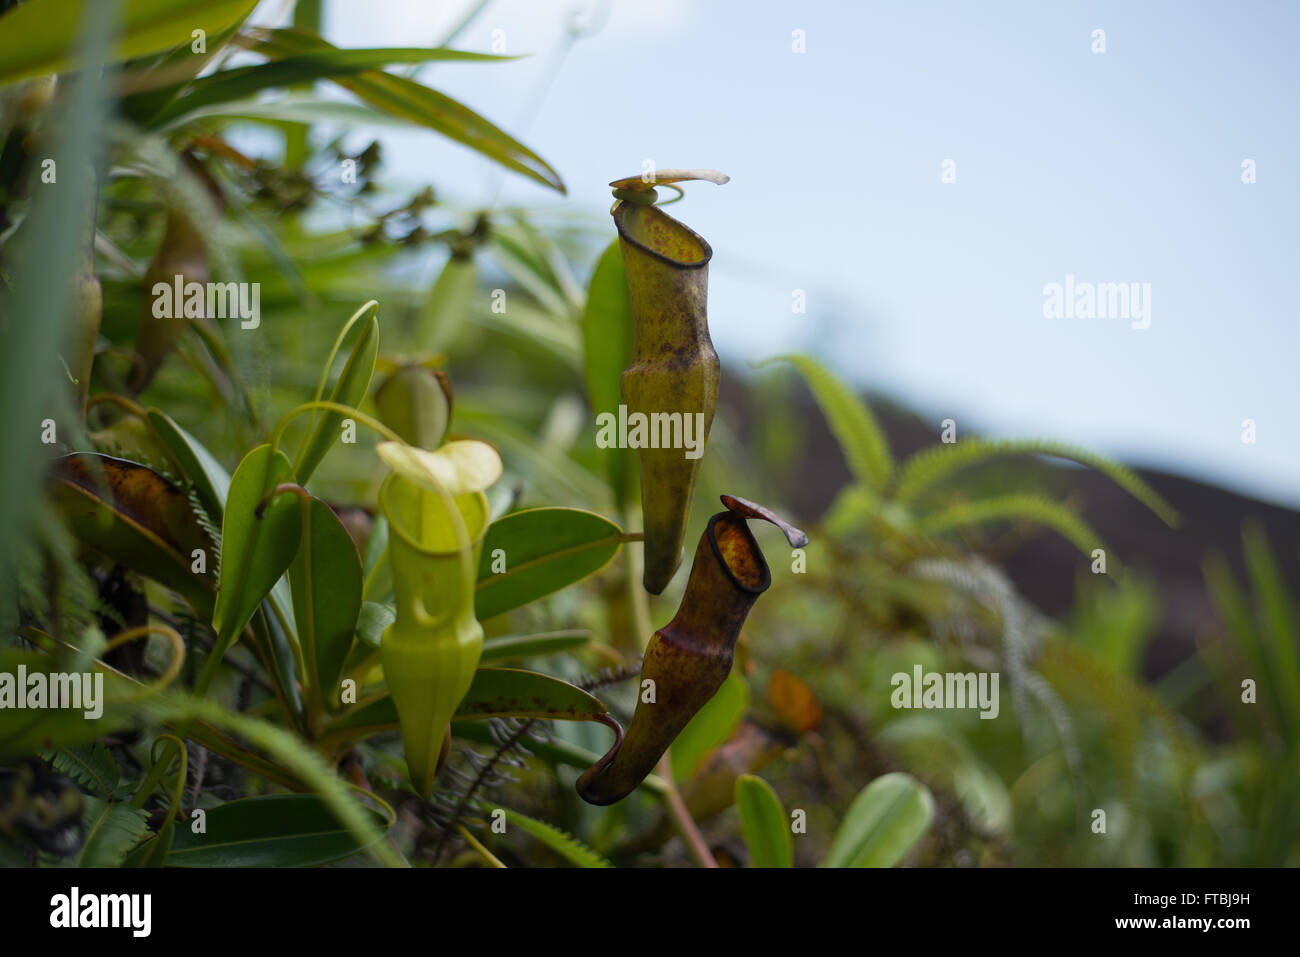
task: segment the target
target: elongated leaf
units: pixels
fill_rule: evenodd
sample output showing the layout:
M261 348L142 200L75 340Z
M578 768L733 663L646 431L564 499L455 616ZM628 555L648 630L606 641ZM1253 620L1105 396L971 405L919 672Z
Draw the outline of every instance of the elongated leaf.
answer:
M733 670L715 694L691 719L672 744L670 751L674 780L683 781L690 777L703 757L714 748L728 740L743 718L749 706L750 694L747 682Z
M362 579L361 562L352 539L334 512L322 501L312 498L308 506L308 515L303 524L303 540L289 572L296 625L310 679L319 688L323 701L333 701L338 680L354 636L362 603Z
M1295 611L1287 588L1263 527L1256 521L1250 521L1242 528L1243 552L1252 589L1256 598L1263 650L1270 665L1266 681L1277 688L1279 710L1285 715L1288 711L1292 728L1300 731L1300 663L1297 656L1297 642L1300 638Z
M349 856L368 846L360 844L349 829L339 822L327 804L314 793L250 797L226 803L205 811L205 833L194 833L191 826L178 826L167 861L170 866L197 867L315 867ZM387 830L388 822L379 813L366 809L366 815L381 833Z
M507 635L485 639L480 660L484 662L522 658L537 655L544 655L583 647L590 642L590 633L584 630L566 630L529 635Z
M84 798L85 814L83 821L85 828L85 837L81 848L74 860L75 866L94 868L115 867L122 863L129 851L148 831L147 812L123 803L111 803L96 797L88 796Z
M882 490L894 471L894 462L884 433L870 408L847 386L811 357L787 354L759 364L766 365L771 362L788 361L804 376L839 445L850 470L858 481L876 491Z
M458 330L474 309L474 297L478 291L478 267L472 255L458 255L453 253L441 270L418 314L413 332L415 348L434 351L446 348L455 340Z
M174 589L201 615L210 615L216 583L212 560L205 560L203 572L193 572L195 549L213 554L213 543L198 523L187 497L160 475L143 465L93 453L78 453L60 458L55 473L54 497L76 537L119 563Z
M367 394L378 354L379 336L377 304L371 303L368 316L357 324L358 332L346 363L328 396L329 401L352 407L358 406ZM343 415L337 412L327 411L314 416L301 450L297 457L296 482L304 485L339 436Z
M512 809L504 808L507 824L516 827L535 838L576 866L582 868L612 868L613 864L568 833L545 822L537 820Z
M161 133L186 123L201 119L215 119L245 122L259 122L278 125L282 123L314 124L331 123L353 126L362 124L393 129L410 129L409 123L356 101L326 100L311 95L290 95L272 100L265 100L253 98L197 109L159 127ZM319 263L302 264L305 272L318 268ZM362 257L374 254L367 251L354 254Z
M507 515L493 523L487 531L479 569L476 597L476 617L485 620L559 590L596 572L614 558L620 547L621 529L612 522L592 512L579 509L546 507L523 510Z
M454 715L457 720L512 716L519 717L554 718L564 720L592 720L606 713L606 708L598 699L580 688L554 677L526 670L499 668L480 668Z
M562 193L566 189L558 174L539 156L479 115L451 98L411 80L379 72L371 72L333 80L381 110L434 130L473 149L501 165ZM285 30L273 30L265 33L254 49L270 57L277 57L338 49L324 41L308 34Z
M301 511L297 495L276 496L259 517L257 510L265 495L278 484L290 481L292 469L285 455L277 450L273 456L269 445L264 444L250 451L241 462L232 479L222 524L221 579L213 617L213 626L218 632L217 654L223 654L291 564L301 540Z
M238 33L241 23L236 23L217 34L206 38L206 53L196 53L192 45L177 47L160 60L136 71L126 71L122 78L124 88L132 91L123 96L118 108L124 117L142 127L150 128L148 121L159 113L194 77L203 72L222 48Z
M996 521L1021 520L1042 524L1059 532L1077 547L1084 555L1090 555L1094 549L1106 549L1105 543L1089 525L1068 507L1042 496L1024 493L1014 493L1007 495L956 503L930 515L926 515L915 523L915 531L925 534L935 534L959 528L981 525ZM1113 573L1120 568L1118 560L1107 550Z
M150 425L184 472L185 476L193 485L203 505L214 519L219 519L223 514L231 479L223 465L196 439L166 414L152 407L146 414Z
M289 56L261 64L224 70L195 81L184 94L177 97L153 118L151 125L170 122L194 110L237 100L267 89L285 87L320 79L351 75L380 68L393 63L416 63L434 61L505 61L513 58L487 54L436 48L335 49Z
M735 788L735 803L740 814L742 833L750 853L751 866L758 868L790 868L793 864L793 838L782 804L772 788L761 777L743 773L737 778Z
M598 415L604 412L616 413L621 402L620 377L633 361L633 320L619 240L615 239L604 251L598 261L588 288L582 326L583 340L583 369L592 411ZM632 477L635 473L632 449L610 448L601 451L616 501L623 505L633 499Z
M900 465L895 491L895 498L901 502L911 502L958 471L1000 457L1019 455L1038 455L1055 457L1089 467L1101 472L1153 511L1168 525L1176 528L1180 522L1177 512L1133 471L1102 456L1068 444L1047 440L990 440L979 438L966 438L955 444L939 444L916 453Z
M851 805L834 838L825 863L826 867L892 867L918 842L928 829L934 814L934 800L927 788L907 773L895 772L880 776L860 792Z
M585 691L560 679L539 673L516 669L479 668L468 691L455 711L455 719L462 722L499 717L511 717L585 721L597 720L607 714L607 709L599 700ZM390 697L385 696L369 704L354 709L328 724L324 738L328 742L342 734L352 737L398 727L397 710Z
M78 28L84 21L83 0L29 0L0 17L0 85L44 74L64 72L76 67L74 49L80 32ZM202 30L212 37L244 19L255 8L257 0L206 0L200 5L188 0L122 0L117 41L108 51L107 62L117 62L193 43L194 30Z

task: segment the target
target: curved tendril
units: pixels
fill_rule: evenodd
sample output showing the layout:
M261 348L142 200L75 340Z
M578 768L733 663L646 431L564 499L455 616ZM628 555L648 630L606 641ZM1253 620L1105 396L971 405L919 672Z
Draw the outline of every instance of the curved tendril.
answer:
M303 413L316 409L337 412L352 418L389 440L403 444L408 444L398 435L378 420L348 405L327 400L313 400L312 402L304 403L291 410L280 419L272 433L269 442L272 460L279 447L283 434L290 421Z
M187 779L188 761L187 749L183 740L174 734L161 734L155 740L151 748L151 760L156 763L158 759L157 751L160 744L164 742L171 742L178 752L170 752L165 756L166 764L170 766L172 753L178 753L180 765L178 771L176 787L172 795L172 800L163 823L159 828L157 833L161 833L163 828L178 815L182 804L185 784ZM162 766L160 777L165 774L166 766Z
M323 369L317 389L313 397L313 401L321 401L329 374L340 351L345 338L355 324L360 321L363 315L368 313L367 318L374 316L378 309L378 302L372 299L361 305L346 322L337 336ZM311 429L316 425L316 418L314 414L312 420L304 437L302 446L299 450L299 458L304 453Z
M101 657L123 644L151 634L158 634L167 638L172 647L172 654L168 666L155 682L147 685L141 684L143 694L126 698L126 702L143 700L161 693L179 674L185 658L185 646L182 637L171 626L147 624L123 631L107 642L101 653Z

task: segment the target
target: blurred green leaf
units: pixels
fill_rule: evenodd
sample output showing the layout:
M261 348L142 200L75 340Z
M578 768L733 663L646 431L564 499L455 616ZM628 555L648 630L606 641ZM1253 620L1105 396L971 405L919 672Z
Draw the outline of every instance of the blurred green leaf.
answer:
M177 96L152 118L151 125L172 122L194 110L241 99L267 89L286 87L301 83L376 70L393 63L417 63L433 61L507 61L509 57L438 48L333 49L294 55L260 64L223 70L201 78L176 90Z
M380 72L368 72L349 78L335 78L335 82L382 110L434 130L473 149L501 165L562 193L565 188L558 174L539 156L479 115L451 98L410 80ZM279 57L338 49L325 41L307 34L288 30L271 30L262 34L254 49L270 57Z
M325 801L314 793L258 796L231 801L205 811L205 833L194 833L191 827L182 825L177 830L167 862L169 866L194 867L313 867L341 859L364 849L350 830L339 822ZM365 808L365 814L379 831L386 831L389 823L377 812Z
M66 72L80 67L72 48L85 21L82 0L29 0L0 17L0 85L44 74ZM201 5L188 0L123 0L118 21L117 40L107 53L106 62L118 62L193 43L193 31L200 30L213 37L245 18L255 8L257 0L206 0Z
M590 403L594 413L616 412L621 402L620 377L633 361L632 314L621 252L617 238L604 251L598 261L589 285L582 325L583 339L583 367ZM635 473L632 450L619 448L601 450L616 501L623 505L633 500L632 477Z
M833 840L825 862L826 867L891 867L904 857L926 832L934 816L934 802L929 790L907 773L895 772L880 776L860 792L851 805Z
M894 463L886 437L870 408L845 384L814 359L800 355L783 355L758 364L764 366L784 360L795 366L806 380L833 433L856 480L876 492L882 491L894 472Z
M898 473L895 496L899 502L914 502L925 492L960 470L1000 457L1020 455L1044 455L1067 460L1099 471L1149 508L1172 528L1180 524L1178 513L1133 471L1102 456L1068 444L1047 440L990 440L971 436L955 444L940 444L921 450L902 463Z
M711 750L727 741L736 729L748 709L750 698L749 684L733 670L717 692L694 716L673 742L670 751L674 779L680 782L690 777L703 757Z
M739 811L742 833L750 853L751 865L756 868L790 868L793 864L793 838L782 804L772 788L762 778L749 774L742 774L735 781L735 803Z
M544 655L581 648L590 642L590 633L584 630L568 630L529 635L509 635L485 638L480 660L484 662L523 658L536 655Z

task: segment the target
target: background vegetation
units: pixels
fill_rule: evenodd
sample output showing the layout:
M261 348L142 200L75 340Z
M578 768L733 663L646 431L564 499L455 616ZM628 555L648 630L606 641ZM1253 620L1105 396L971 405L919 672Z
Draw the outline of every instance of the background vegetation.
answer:
M159 571L151 547L128 541L132 522L219 538L221 483L291 410L321 394L392 423L375 394L403 370L440 371L451 389L451 435L484 440L500 452L506 475L488 492L494 518L537 506L590 510L616 526L607 564L562 574L564 587L483 618L492 660L563 680L593 695L625 725L635 703L638 654L678 605L685 574L657 599L640 591L636 474L622 455L595 447L594 414L617 405L617 375L627 363L621 274L596 269L614 234L609 222L515 208L460 209L443 201L440 181L409 195L387 188L380 142L353 153L321 129L411 126L457 141L503 169L563 192L562 173L484 117L407 76L411 63L496 58L442 47L343 52L318 38L318 4L298 2L292 32L247 26L253 2L26 0L0 17L1 405L9 447L0 464L3 646L9 664L51 654L67 671L100 660L122 692L100 726L0 711L0 858L11 865L163 864L664 865L1292 865L1300 854L1300 673L1294 592L1263 526L1247 524L1225 553L1196 553L1214 609L1154 679L1148 649L1172 600L1155 567L1111 549L1073 493L1084 473L1045 466L1048 458L1093 469L1170 529L1197 518L1131 471L1059 441L961 439L903 450L897 409L867 403L808 356L777 357L757 370L722 364L727 386L699 478L688 542L727 492L765 503L805 527L813 541L801 557L764 531L774 583L746 624L731 679L674 745L668 767L619 804L597 809L578 800L573 781L611 742L603 726L527 713L454 723L451 753L429 801L411 791L399 734L389 726L335 747L292 700L310 685L296 670L307 635L278 633L270 612L254 620L209 687L201 680L218 636L198 599ZM379 565L375 500L385 469L365 428L354 445L335 445L305 485L340 516L369 575ZM65 454L91 450L146 466L186 500L181 513L161 513L156 489L139 512L99 497L92 522L69 504ZM153 282L174 275L259 284L261 325L245 331L235 319L158 323L151 315ZM1000 672L1002 716L892 708L890 676L923 670ZM1070 607L1048 616L1007 570L1033 536L1053 536L1074 548ZM375 646L388 595L367 580L367 604L347 635L358 662ZM194 834L186 823L198 807L243 839L240 852ZM325 416L301 416L287 427L285 449L307 449ZM831 501L809 502L799 488L829 472L848 476ZM347 370L368 360L375 372L357 389ZM378 310L347 329L344 322L372 299ZM1243 679L1258 683L1258 703L1243 703ZM57 442L41 441L45 419L57 422ZM1106 833L1095 833L1093 809L1106 811Z

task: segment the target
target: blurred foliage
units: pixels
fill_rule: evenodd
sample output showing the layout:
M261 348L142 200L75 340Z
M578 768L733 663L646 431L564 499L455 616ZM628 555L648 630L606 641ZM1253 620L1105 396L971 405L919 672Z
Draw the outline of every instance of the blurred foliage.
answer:
M625 723L636 702L637 661L652 628L671 617L687 578L680 571L659 598L641 592L638 497L625 458L596 447L594 416L615 395L600 370L622 364L628 340L619 286L595 268L610 238L607 225L563 208L459 208L451 182L397 188L386 181L380 129L397 123L444 136L557 193L564 185L546 161L485 118L389 65L501 59L439 48L343 52L314 35L318 5L300 2L292 31L247 26L248 3L211 4L205 52L142 19L114 50L91 40L75 63L106 63L103 77L39 74L65 68L78 31L62 20L11 75L0 69L0 323L6 435L18 436L4 465L4 670L46 652L68 670L103 662L116 715L89 740L49 725L36 748L10 712L0 713L0 860L12 864L356 863L365 852L422 865L684 864L673 805L684 804L720 864L1188 866L1300 864L1300 680L1295 603L1258 528L1244 531L1245 585L1222 557L1207 560L1204 576L1221 618L1169 680L1146 680L1141 662L1160 617L1160 596L1143 568L1123 566L1032 459L1051 456L1098 469L1172 525L1178 516L1131 470L1060 442L965 438L898 460L869 405L813 358L793 356L745 383L757 441L740 442L733 410L719 408L688 525L699 530L724 491L767 502L818 465L795 396L802 379L824 414L853 479L810 530L811 546L791 553L769 532L772 591L744 631L731 679L680 737L669 771L607 809L579 803L573 780L608 747L609 731L571 718L589 697ZM285 591L251 603L246 633L216 670L210 617L163 582L151 561L176 527L143 530L134 560L88 544L53 503L86 492L54 478L54 455L97 451L149 467L182 495L202 533L219 545L231 474L289 413L315 394L391 423L393 395L413 395L404 433L487 441L506 469L487 497L492 520L535 506L582 508L616 531L588 538L610 551L483 620L485 663L530 669L587 697L505 717L453 716L451 751L428 801L411 789L391 712L358 735L307 699L289 605L312 601ZM357 543L365 595L329 668L371 676L394 612L383 557L390 528L375 506L384 470L365 428L345 455L312 438L339 413L319 408L286 424L283 448L314 449L298 478ZM1076 607L1063 621L1048 620L1020 596L995 559L1003 543L1054 532L1083 555ZM152 321L153 281L176 272L197 280L257 284L261 324L244 330L238 318ZM927 672L997 671L1004 679L1000 717L983 721L975 709L904 710L891 705L891 677ZM200 807L250 831L240 861L196 840L181 817ZM161 25L205 5L153 0L124 6ZM94 354L84 420L70 383L79 346ZM13 22L64 0L26 0L0 18L0 36L15 44ZM377 300L376 330L339 335L347 317ZM84 342L85 298L90 283L103 293L98 329ZM58 423L56 444L38 441L44 419ZM57 160L57 186L40 181L47 157ZM316 88L327 81L351 92L344 100ZM141 685L166 684L168 693L142 698Z

